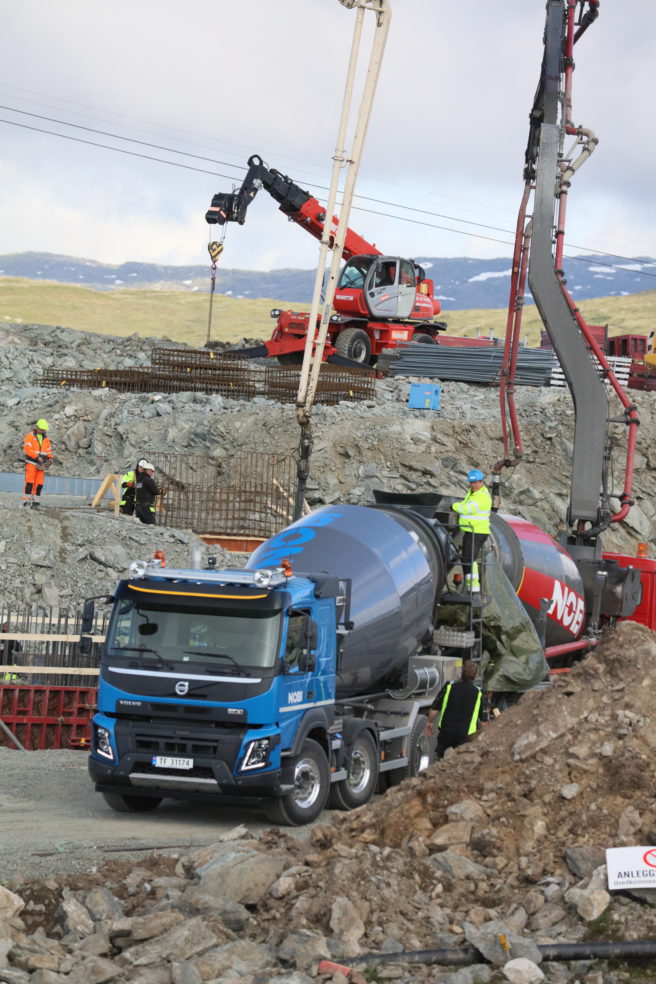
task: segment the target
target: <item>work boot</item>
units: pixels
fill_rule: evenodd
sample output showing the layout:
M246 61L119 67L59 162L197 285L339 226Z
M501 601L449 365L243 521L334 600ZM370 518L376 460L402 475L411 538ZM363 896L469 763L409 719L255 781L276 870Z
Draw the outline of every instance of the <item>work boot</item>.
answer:
M41 503L37 501L33 501L31 504L32 508L35 508L40 507Z
M27 500L28 501L23 501L22 505L25 507L31 507L32 503L31 501Z

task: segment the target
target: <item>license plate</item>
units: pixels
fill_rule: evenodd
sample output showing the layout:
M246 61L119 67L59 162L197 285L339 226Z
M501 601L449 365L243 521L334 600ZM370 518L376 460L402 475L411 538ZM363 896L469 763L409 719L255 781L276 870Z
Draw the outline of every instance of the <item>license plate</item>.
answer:
M194 764L193 759L187 758L180 758L165 756L154 756L152 759L152 765L155 767L160 768L188 770L192 769Z

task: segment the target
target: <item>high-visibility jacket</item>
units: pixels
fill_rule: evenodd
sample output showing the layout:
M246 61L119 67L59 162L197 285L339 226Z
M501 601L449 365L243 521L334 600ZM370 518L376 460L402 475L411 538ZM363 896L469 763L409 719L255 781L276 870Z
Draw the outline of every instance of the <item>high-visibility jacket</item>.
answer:
M473 492L469 489L463 501L453 503L451 508L459 514L459 527L465 531L481 534L490 534L490 520L492 501L490 493L486 486L482 486L479 490Z
M31 464L38 464L37 459L39 456L43 458L53 458L53 452L51 442L46 434L37 434L35 429L26 435L24 441L24 450L26 463Z
M482 698L481 691L471 682L463 680L456 683L449 683L443 688L441 704L439 711L439 728L455 736L468 736L476 733ZM449 706L450 697L453 707ZM450 713L446 715L447 707Z
M135 494L135 471L129 471L123 475L121 483L122 495L120 503L121 506L125 505L127 500L128 501L134 502Z

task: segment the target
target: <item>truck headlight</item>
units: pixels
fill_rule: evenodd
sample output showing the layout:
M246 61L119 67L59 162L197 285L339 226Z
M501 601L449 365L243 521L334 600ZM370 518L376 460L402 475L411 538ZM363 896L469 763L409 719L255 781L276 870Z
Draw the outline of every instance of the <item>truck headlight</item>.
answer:
M264 767L267 763L270 744L269 738L264 738L251 741L247 747L246 753L241 767L241 771L256 769Z
M96 726L95 731L95 747L97 754L98 754L112 761L114 760L114 752L112 747L110 734L109 730L103 727Z

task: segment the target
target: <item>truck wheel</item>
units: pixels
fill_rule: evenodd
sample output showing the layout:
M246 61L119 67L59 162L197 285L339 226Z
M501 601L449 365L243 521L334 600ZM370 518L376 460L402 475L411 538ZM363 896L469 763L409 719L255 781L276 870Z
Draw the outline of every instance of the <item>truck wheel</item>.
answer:
M437 344L436 339L432 336L425 332L415 331L412 337L412 341L425 344Z
M316 819L324 808L328 797L330 782L329 765L325 754L319 743L307 738L302 744L301 751L294 764L293 791L279 798L272 799L267 805L266 814L270 822L280 825L291 826L298 826L309 823Z
M103 792L102 795L108 805L117 812L125 813L140 812L149 812L154 810L162 803L162 798L154 797L143 797L132 795L128 795L116 792Z
M369 731L363 731L355 740L352 746L347 768L348 774L346 779L336 782L331 785L329 797L329 806L334 809L347 810L355 809L367 803L377 788L379 772L379 755L374 741Z
M354 327L349 327L340 332L335 341L335 347L338 353L343 356L364 365L369 364L371 353L371 346L368 334L362 329Z
M390 770L387 774L390 787L398 784L405 779L416 777L422 770L432 763L434 756L434 752L431 741L425 733L428 720L426 716L419 714L408 738L408 748L407 753L408 765L399 770Z
M281 366L298 366L302 365L304 352L292 352L277 356L277 360Z

